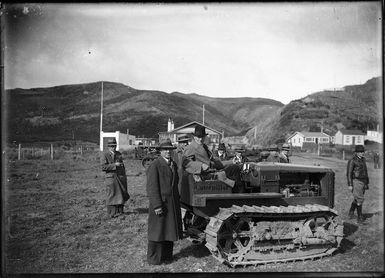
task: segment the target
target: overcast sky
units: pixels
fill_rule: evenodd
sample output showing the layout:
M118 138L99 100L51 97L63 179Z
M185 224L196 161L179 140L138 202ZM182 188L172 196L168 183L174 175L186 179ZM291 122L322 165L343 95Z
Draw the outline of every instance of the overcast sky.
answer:
M31 88L104 81L119 82L137 89L160 90L169 93L173 92L192 93L215 97L263 97L277 100L286 104L293 100L324 89L362 83L373 77L381 75L381 1L376 2L266 3L150 4L48 4L6 5L5 32L5 88Z

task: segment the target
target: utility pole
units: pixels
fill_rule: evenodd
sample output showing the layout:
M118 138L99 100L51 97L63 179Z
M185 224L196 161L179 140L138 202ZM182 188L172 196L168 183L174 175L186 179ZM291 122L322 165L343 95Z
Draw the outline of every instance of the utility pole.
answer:
M205 111L204 104L203 105L203 121L202 122L204 126L205 118L205 113L204 115Z
M101 105L100 122L100 150L103 151L103 134L102 127L103 111L103 80L101 83Z

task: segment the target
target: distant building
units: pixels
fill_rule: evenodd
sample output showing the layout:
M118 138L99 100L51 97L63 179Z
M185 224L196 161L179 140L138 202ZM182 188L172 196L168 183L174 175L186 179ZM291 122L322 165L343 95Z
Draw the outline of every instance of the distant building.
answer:
M107 149L107 145L108 139L115 138L117 142L117 150L128 150L133 149L135 148L135 144L136 138L134 135L130 135L127 130L126 134L119 131L113 132L104 132L102 131L100 135L100 150L102 151Z
M365 137L365 140L369 140L372 141L383 144L383 133L384 132L380 131L380 125L377 125L377 130L367 130L367 133Z
M316 144L329 144L331 140L330 136L327 134L323 132L310 132L303 131L299 132L296 132L290 136L288 137L287 142L288 143L294 147L298 147L302 148L305 144L309 143Z
M362 131L358 130L355 130L339 129L335 135L335 144L338 145L343 145L347 146L352 145L364 145L365 135Z
M230 146L230 149L246 149L246 146L249 145L248 140L246 137L247 136L234 136L232 137L226 137L223 141L223 143L225 143Z
M174 124L172 120L170 118L168 121L168 130L164 132L159 132L159 141L165 140L165 139L169 138L173 144L177 144L178 138L186 136L188 136L194 132L196 124L197 125L201 125L205 127L208 134L207 139L208 137L208 145L218 145L221 141L222 135L224 135L220 132L212 128L195 121L191 122L179 127L175 128L174 129Z
M157 143L157 139L155 138L138 137L137 137L135 141L135 144L138 145L140 144L144 146L155 146Z

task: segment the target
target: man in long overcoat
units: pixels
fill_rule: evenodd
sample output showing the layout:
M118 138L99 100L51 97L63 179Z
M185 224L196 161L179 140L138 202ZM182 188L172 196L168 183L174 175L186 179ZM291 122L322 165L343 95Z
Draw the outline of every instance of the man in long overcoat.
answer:
M115 217L123 214L123 210L125 202L129 199L129 195L127 191L127 180L125 168L123 161L122 154L118 151L116 151L117 143L115 138L108 140L108 151L103 154L102 165L102 170L106 173L104 182L107 190L107 196L106 200L107 210L107 214L111 217Z
M362 206L364 199L365 190L368 190L369 179L364 154L365 150L363 145L355 145L355 151L352 158L348 161L347 168L347 181L349 189L353 194L354 199L351 205L349 212L349 217L352 218L354 217L354 212L357 208L357 212L358 216L357 219L358 223L362 223L364 220L362 213Z
M147 260L149 264L157 265L172 260L174 242L182 238L182 222L178 188L178 175L176 163L172 161L172 150L176 148L169 141L165 141L160 143L157 148L160 152L160 157L153 161L147 170L147 182L146 187L149 200L148 235L148 239Z

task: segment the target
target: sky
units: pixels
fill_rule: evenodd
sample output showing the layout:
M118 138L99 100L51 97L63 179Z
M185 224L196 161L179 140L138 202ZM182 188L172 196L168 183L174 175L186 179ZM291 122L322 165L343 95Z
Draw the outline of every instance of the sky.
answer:
M327 89L363 83L373 77L382 76L381 2L290 2L256 3L137 4L117 3L5 4L4 35L4 85L6 89L46 87L102 81L118 82L137 89L200 94L211 97L249 97L274 99L286 104L309 94Z

